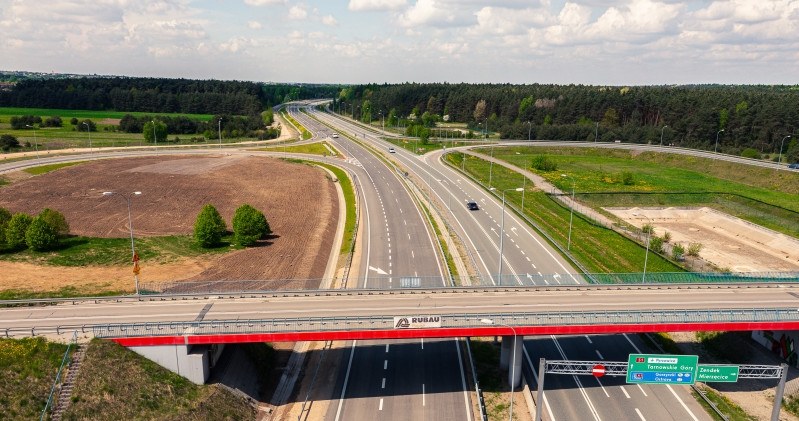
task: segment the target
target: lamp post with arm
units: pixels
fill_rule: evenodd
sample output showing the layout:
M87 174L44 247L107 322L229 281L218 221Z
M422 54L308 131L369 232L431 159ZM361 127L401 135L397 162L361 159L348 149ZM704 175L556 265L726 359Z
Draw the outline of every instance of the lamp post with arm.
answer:
M642 230L647 233L647 238L645 256L645 260L643 270L642 279L642 283L645 283L645 280L647 265L649 248L650 244L651 235L654 229L651 219L645 215L638 213L633 213L632 215L641 217L645 218L649 221L648 228Z
M87 132L89 141L89 145L90 153L92 152L92 144L91 133L91 129L90 125L86 122L81 123L87 127Z
M664 125L661 130L660 143L661 148L663 144L663 139L664 129L668 127L668 125Z
M36 154L36 158L39 159L39 156L37 143L36 130L35 126L31 125L26 125L26 127L33 129L34 139L34 145Z
M570 217L569 230L568 237L567 250L570 250L571 235L572 231L573 216L575 192L575 181L573 177L567 174L561 174L562 177L571 179L572 183L572 190L570 212Z
M781 159L784 141L785 140L792 137L790 136L792 135L788 135L782 138L780 149L779 151L778 164L778 169L781 167L782 161Z
M717 153L718 142L719 138L719 134L722 132L724 132L724 129L722 129L717 132L716 140L715 144L714 153Z
M485 319L480 319L480 322L484 324L491 325L497 324L503 326L508 327L513 334L513 347L512 358L510 366L510 375L511 381L509 382L511 389L510 394L509 417L509 421L512 421L513 417L513 395L515 387L515 371L516 359L517 335L514 328L512 326L502 323L497 323L492 319L483 318Z
M126 195L122 194L112 191L107 191L102 193L103 196L109 196L116 195L122 197L126 202L127 206L130 237L132 257L136 268L137 256L135 250L135 245L134 241L132 221L131 214L131 196L141 195L141 192L139 191L132 192L131 195ZM134 269L135 290L135 294L139 296L139 287L138 270Z
M532 125L531 121L527 121L528 127L528 141L532 140L531 139L531 131Z
M221 123L222 119L220 118L219 117L218 124L218 136L219 146L220 150L222 148L221 129Z
M498 282L501 287L502 284L503 255L504 237L505 233L504 232L505 206L505 196L506 192L511 191L517 191L521 192L525 190L521 188L511 188L502 190L502 206L501 223L500 236L499 259L498 278ZM497 189L491 188L489 190L495 190Z

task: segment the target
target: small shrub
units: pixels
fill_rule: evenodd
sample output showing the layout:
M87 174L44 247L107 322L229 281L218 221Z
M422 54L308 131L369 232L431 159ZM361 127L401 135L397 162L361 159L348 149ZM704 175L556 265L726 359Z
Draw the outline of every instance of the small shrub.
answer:
M680 261L684 259L685 249L680 243L675 243L672 247L672 256L675 260Z
M651 250L658 253L662 253L663 251L663 239L660 237L656 236L652 236L649 240L649 246L650 250Z
M59 242L57 230L44 219L40 215L39 217L34 218L26 230L25 237L26 244L34 250L39 251L43 251L50 250L58 246Z
M538 155L532 159L532 167L540 171L548 172L557 170L557 164L546 156L544 155Z
M26 231L33 219L31 216L22 213L18 213L13 215L11 219L10 219L6 228L6 246L12 250L18 250L23 249L27 246L26 239Z
M690 243L688 247L687 253L690 257L691 256L697 257L703 246L701 243Z
M651 223L647 223L642 226L642 231L643 233L651 235L654 234L654 227Z
M746 158L761 159L761 157L760 153L756 149L750 148L746 148L741 152L740 156Z
M201 247L208 248L219 245L227 229L224 221L216 208L210 204L206 204L202 209L198 215L194 227L194 238Z
M232 222L234 233L234 239L237 244L244 246L248 246L253 244L265 236L271 233L269 225L263 213L249 205L246 204L239 207L235 212Z
M54 228L56 232L59 237L65 237L69 234L70 228L68 224L64 215L58 211L46 208L39 213L38 217L42 218L46 222Z
M672 237L671 233L667 231L664 231L663 237L663 241L667 243L670 242L670 241Z
M21 146L18 140L15 136L7 134L2 134L4 135L0 135L0 149L7 152L13 148L18 148Z
M623 172L621 176L622 182L623 184L628 186L630 185L634 185L635 181L633 173L629 172Z

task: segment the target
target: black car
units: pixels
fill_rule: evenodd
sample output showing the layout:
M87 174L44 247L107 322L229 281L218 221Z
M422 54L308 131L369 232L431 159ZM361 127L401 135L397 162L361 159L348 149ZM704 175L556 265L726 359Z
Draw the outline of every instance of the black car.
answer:
M474 201L468 201L467 204L467 208L470 210L479 210L479 208L478 204Z
M788 164L788 168L793 169L799 169L799 163L793 163L789 165Z

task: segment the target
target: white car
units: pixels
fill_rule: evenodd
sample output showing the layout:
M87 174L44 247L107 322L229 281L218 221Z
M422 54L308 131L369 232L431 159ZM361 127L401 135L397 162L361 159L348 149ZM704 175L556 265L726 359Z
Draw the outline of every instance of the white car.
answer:
M334 138L338 138L338 134L336 133L332 133L331 137Z
M393 147L389 147L389 150L388 148L389 153L395 153L395 149Z

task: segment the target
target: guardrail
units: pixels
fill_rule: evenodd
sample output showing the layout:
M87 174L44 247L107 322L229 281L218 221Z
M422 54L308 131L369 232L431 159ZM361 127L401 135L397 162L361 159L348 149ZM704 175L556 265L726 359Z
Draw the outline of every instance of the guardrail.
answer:
M740 323L763 322L799 322L799 314L795 307L786 308L725 309L709 310L683 309L652 311L623 310L619 311L592 311L588 312L572 311L557 312L445 314L441 318L441 328L487 328L479 319L489 318L496 321L496 325L523 326L623 325L655 324L660 323ZM102 338L116 338L140 336L162 336L265 333L391 330L395 329L393 316L347 316L343 317L321 317L175 322L122 323L86 325L92 329L94 336ZM6 334L18 330L27 332L31 329L6 329ZM39 333L47 330L40 328Z

